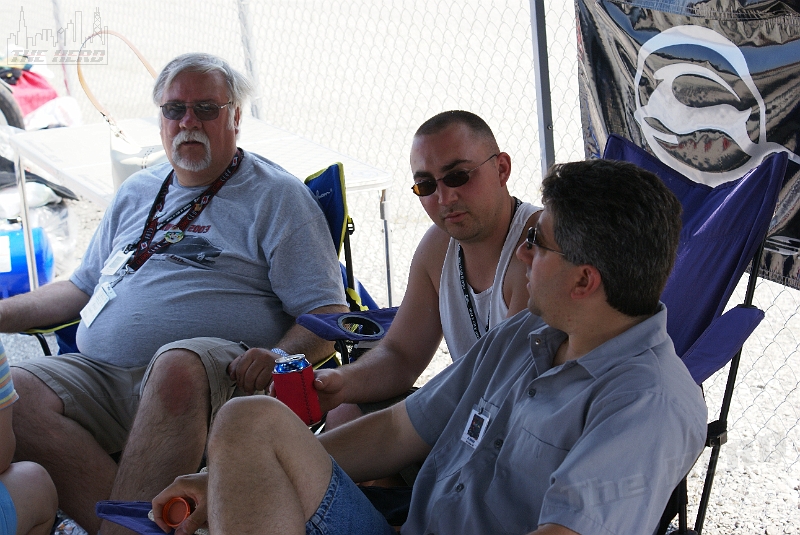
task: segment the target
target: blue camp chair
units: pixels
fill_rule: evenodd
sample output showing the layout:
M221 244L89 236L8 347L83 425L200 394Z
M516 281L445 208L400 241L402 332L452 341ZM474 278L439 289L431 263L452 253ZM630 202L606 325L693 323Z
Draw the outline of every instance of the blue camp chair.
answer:
M344 191L344 180L341 164L335 164L308 178L305 182L320 203L327 218L334 242L337 246L337 251L344 250L345 262L343 268L343 279L351 312L342 314L305 314L298 317L297 322L325 340L333 341L343 363L351 362L364 352L375 345L384 335L396 313L397 307L379 310L374 301L353 276L349 235L353 230L352 219L349 219Z
M664 534L675 515L679 516L679 533L701 533L720 449L726 441L727 419L742 345L764 317L764 312L751 305L764 241L783 180L787 161L786 153L773 154L745 176L714 188L691 181L639 147L617 135L611 135L607 143L603 158L632 162L658 175L678 198L683 206L683 226L675 265L661 298L668 308L667 329L680 356L698 385L731 361L728 382L718 420L709 424L706 446L712 449L694 532L686 528L686 510L687 492L685 479L674 493L658 532ZM744 304L722 313L748 264L752 267Z
M353 311L377 309L378 305L355 277L353 273L353 264L349 237L354 231L353 219L349 216L346 198L346 191L343 165L337 162L307 178L305 183L317 200L327 220L332 239L336 248L337 256L341 257L342 250L344 250L345 262L340 264L343 278L343 282L349 306Z
M354 224L348 213L343 165L339 163L335 163L309 177L304 181L317 200L326 217L333 242L339 257L344 249L345 263L340 265L347 301L352 311L359 311L377 309L378 306L368 292L354 276L353 271L349 237L354 231ZM55 333L59 349L58 354L79 352L75 342L75 335L80 319L76 319L68 323L29 330L24 333L36 337L45 355L52 355L45 334ZM322 367L336 365L335 359L325 361Z

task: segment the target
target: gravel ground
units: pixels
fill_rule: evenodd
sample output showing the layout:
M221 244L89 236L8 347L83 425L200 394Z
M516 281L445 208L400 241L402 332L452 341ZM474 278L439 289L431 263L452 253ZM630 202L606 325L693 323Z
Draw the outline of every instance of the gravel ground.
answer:
M704 529L705 533L727 534L731 533L786 534L800 533L800 463L788 464L786 459L766 459L774 449L774 444L766 445L746 429L733 427L730 433L728 445L723 446ZM102 211L90 201L70 202L70 212L79 221L75 249L80 254L84 251L102 215ZM0 335L11 361L23 359L40 354L37 342L32 338L20 335ZM693 523L707 463L707 450L689 475L690 501L690 527ZM447 365L451 359L443 346L418 382L423 384ZM721 398L718 387L707 392L710 407L717 407ZM409 252L395 251L398 262L408 261ZM772 398L789 399L791 392L772 392ZM737 386L741 391L760 386L744 383ZM730 421L736 421L737 415L732 411Z

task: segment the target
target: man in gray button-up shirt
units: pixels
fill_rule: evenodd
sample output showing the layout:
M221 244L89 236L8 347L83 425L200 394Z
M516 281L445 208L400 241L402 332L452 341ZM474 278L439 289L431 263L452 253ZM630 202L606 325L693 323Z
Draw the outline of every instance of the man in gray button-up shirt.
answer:
M235 400L222 408L208 445L209 474L181 477L152 502L157 518L165 501L176 495L192 495L204 505L209 498L212 511L201 506L184 524L188 533L207 519L213 532L270 533L302 532L304 522L308 533L393 533L352 483L382 477L413 461L426 459L414 487L408 521L401 530L405 534L533 533L539 535L638 534L654 532L672 489L688 471L703 448L707 413L700 391L676 354L666 330L666 310L659 297L673 264L680 228L680 204L657 177L626 163L597 160L557 166L543 181L544 212L516 253L528 266L529 308L489 332L469 352L402 403L314 439L292 412L270 397Z

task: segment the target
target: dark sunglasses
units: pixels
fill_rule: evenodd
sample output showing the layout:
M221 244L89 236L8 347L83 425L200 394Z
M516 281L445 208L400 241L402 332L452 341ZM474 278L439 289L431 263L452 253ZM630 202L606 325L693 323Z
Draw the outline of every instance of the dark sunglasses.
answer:
M188 108L191 107L196 118L201 121L211 121L218 118L221 109L233 103L230 101L222 105L218 105L212 102L201 102L188 107L186 103L171 102L160 106L163 115L166 119L173 120L179 120L183 118Z
M565 253L542 245L538 242L537 237L537 227L530 227L527 232L526 241L526 247L530 250L534 245L538 248L555 253L560 255L565 256Z
M471 173L493 158L499 156L499 154L493 154L483 162L471 169L467 170L459 170L451 172L439 179L431 180L424 180L416 183L412 186L412 190L417 196L424 197L432 194L436 191L439 180L447 186L451 188L457 188L467 183L470 178Z

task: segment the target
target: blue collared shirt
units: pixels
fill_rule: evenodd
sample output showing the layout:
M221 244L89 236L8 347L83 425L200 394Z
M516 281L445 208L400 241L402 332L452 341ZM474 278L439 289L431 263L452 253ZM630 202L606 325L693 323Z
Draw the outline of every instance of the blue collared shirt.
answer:
M401 532L408 534L528 533L542 524L557 523L582 534L640 534L654 531L672 490L691 467L702 450L706 434L707 411L700 390L676 354L666 330L666 308L662 305L658 313L576 360L552 367L553 356L567 335L548 326L525 310L487 334L463 357L406 400L409 417L420 436L433 447L415 483L409 519ZM474 448L465 439L469 425L483 421L486 428Z

